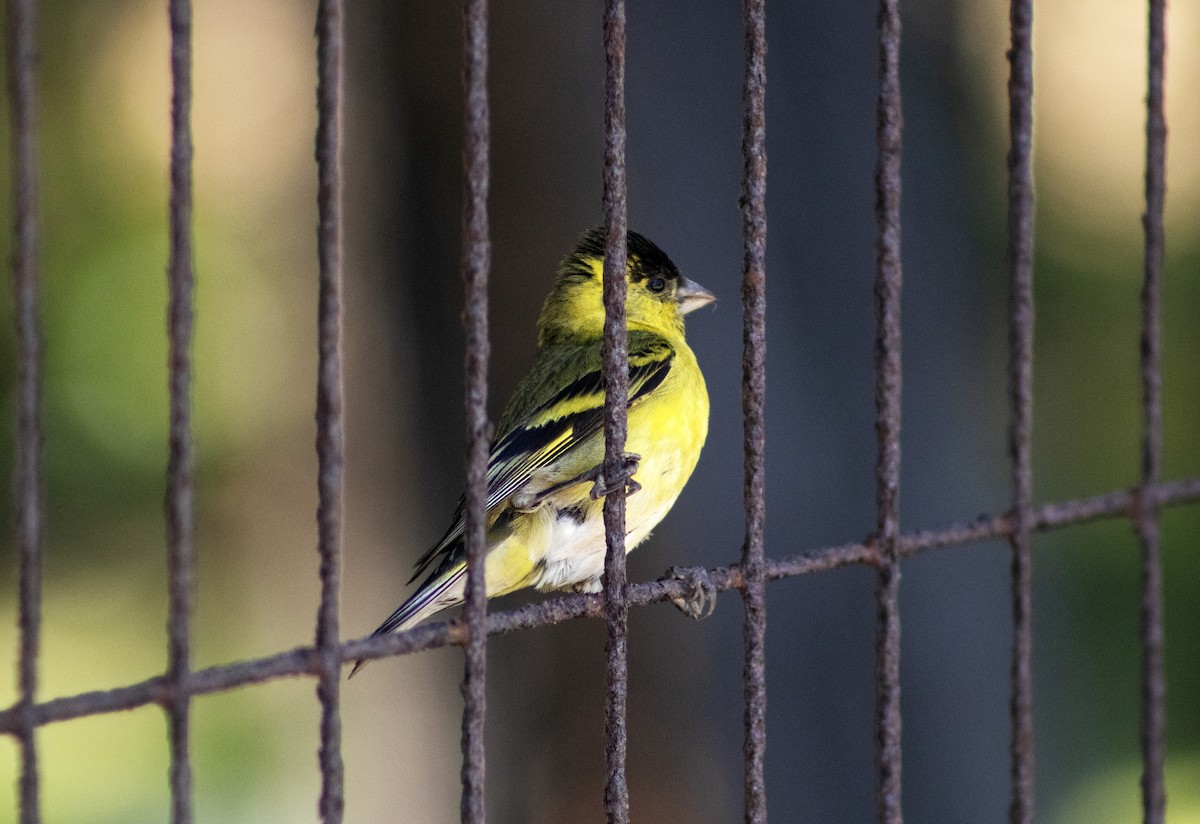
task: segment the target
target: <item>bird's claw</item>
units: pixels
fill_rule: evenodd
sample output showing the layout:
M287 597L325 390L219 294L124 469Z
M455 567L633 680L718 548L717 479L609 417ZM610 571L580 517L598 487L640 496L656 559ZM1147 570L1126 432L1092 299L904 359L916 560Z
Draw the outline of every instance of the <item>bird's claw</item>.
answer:
M681 580L690 587L685 595L671 600L684 614L696 620L708 617L715 611L717 596L717 588L705 567L671 567L660 580Z
M537 510L549 497L563 489L589 480L594 483L590 491L591 498L597 500L610 494L623 487L628 495L638 491L641 487L632 477L637 471L641 456L634 453L625 452L622 456L622 465L614 482L609 483L605 477L602 464L566 480L561 481L541 490L520 489L509 497L509 505L518 513L527 514Z
M641 489L640 484L632 478L638 469L641 458L638 454L627 452L622 455L622 466L616 477L610 480L604 476L603 463L594 470L594 482L589 496L594 500L601 499L623 487L627 495L631 495Z
M528 514L536 511L542 502L542 496L525 489L515 492L509 499L509 505L517 512L523 514Z

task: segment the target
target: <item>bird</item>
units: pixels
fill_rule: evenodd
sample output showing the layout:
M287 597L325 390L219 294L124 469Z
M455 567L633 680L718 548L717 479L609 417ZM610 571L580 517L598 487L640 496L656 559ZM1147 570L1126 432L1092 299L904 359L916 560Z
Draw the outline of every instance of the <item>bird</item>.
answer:
M626 484L626 552L643 542L673 506L696 466L708 432L709 400L703 374L685 338L685 315L716 300L714 294L682 274L665 252L641 234L627 231L626 310L629 379L627 440L622 478L605 478L601 354L605 311L601 295L606 246L603 227L587 230L561 262L537 324L538 344L531 368L518 384L496 426L487 464L485 581L488 599L531 586L539 591L600 592L605 560L604 495ZM411 628L436 613L462 603L465 596L465 498L460 500L447 533L418 560L410 584L429 570L421 585L372 633L372 637ZM360 659L351 671L351 677L366 663Z

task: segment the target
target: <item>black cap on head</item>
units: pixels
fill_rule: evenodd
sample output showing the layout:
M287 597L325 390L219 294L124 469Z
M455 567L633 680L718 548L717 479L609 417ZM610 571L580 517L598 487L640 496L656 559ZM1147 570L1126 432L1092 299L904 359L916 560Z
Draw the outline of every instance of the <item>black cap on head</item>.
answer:
M637 280L654 275L670 278L679 278L678 268L661 249L640 233L629 230L627 234L627 247L632 279ZM559 274L578 274L590 277L595 273L586 261L604 258L606 250L606 229L602 226L590 229L581 236L575 249L560 263Z

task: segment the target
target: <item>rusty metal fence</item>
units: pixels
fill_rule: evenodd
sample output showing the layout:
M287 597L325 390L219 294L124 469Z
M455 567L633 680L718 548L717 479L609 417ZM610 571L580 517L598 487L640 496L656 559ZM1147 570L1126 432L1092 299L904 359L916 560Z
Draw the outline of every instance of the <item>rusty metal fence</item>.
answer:
M42 534L39 289L34 0L8 0L8 43L14 184L14 283L18 381L16 492L20 630L18 701L0 713L0 732L18 739L20 752L19 809L24 824L40 821L37 730L48 724L151 704L161 705L169 720L172 821L193 820L189 723L191 697L277 678L314 677L320 706L320 817L328 824L342 820L343 798L339 688L342 664L459 644L465 651L461 820L484 821L484 688L487 637L581 617L604 618L608 628L606 704L607 772L604 806L609 822L630 821L626 778L627 610L683 596L687 585L677 579L628 584L624 566L624 491L611 494L603 507L608 539L604 593L558 597L510 611L487 615L481 574L489 426L486 415L488 354L487 291L490 252L487 204L489 177L488 41L486 0L465 0L463 275L466 287L467 522L468 591L464 617L385 637L342 642L338 622L343 466L340 165L344 40L341 0L318 2L317 156L319 212L318 531L321 596L313 645L253 660L197 670L190 668L190 617L193 585L191 405L192 261L191 210L191 10L189 0L170 0L172 99L169 292L168 308L170 425L166 512L169 585L169 663L165 674L128 686L43 701L37 698ZM789 557L767 558L764 545L765 257L765 1L744 0L746 62L743 89L743 373L745 542L738 562L706 571L717 590L738 589L744 602L745 821L767 821L767 790L764 783L766 582L858 564L877 570L876 714L878 819L887 824L901 823L900 570L903 559L925 550L1005 538L1012 549L1011 823L1034 820L1030 535L1102 518L1129 518L1142 543L1143 592L1141 605L1143 810L1149 824L1164 822L1164 690L1159 509L1200 499L1200 478L1162 481L1160 325L1166 130L1163 101L1164 2L1150 0L1141 354L1144 430L1141 484L1091 498L1034 506L1031 493L1033 191L1031 177L1032 95L1032 0L1013 0L1011 8L1010 141L1008 167L1009 378L1012 509L933 531L903 533L900 526L901 273L900 222L902 123L899 66L901 21L896 0L880 2L876 190L876 531L870 539ZM608 255L604 272L606 409L606 471L617 466L625 441L626 336L623 315L626 214L624 73L625 25L623 0L606 0L603 21L606 73L604 203Z

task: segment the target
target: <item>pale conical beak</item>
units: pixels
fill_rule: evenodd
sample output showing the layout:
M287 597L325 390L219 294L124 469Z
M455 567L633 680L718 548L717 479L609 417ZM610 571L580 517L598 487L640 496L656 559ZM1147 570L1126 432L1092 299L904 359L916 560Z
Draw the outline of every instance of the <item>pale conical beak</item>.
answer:
M676 299L680 314L685 315L701 307L716 301L717 297L699 284L681 275L680 283L676 290Z

